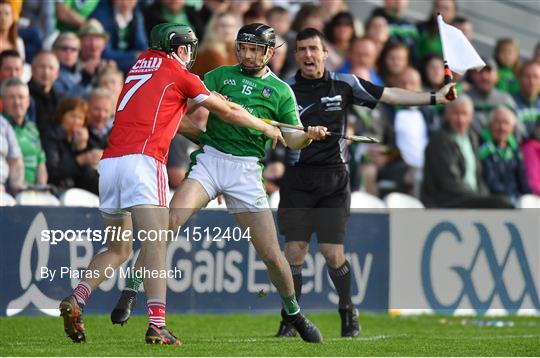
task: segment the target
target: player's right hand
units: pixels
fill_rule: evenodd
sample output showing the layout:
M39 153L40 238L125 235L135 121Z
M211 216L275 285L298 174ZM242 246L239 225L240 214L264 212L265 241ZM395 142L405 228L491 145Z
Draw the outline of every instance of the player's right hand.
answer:
M288 147L285 141L279 128L271 125L267 124L263 132L264 135L272 140L272 147L274 150L276 146L278 141L281 142L284 147Z

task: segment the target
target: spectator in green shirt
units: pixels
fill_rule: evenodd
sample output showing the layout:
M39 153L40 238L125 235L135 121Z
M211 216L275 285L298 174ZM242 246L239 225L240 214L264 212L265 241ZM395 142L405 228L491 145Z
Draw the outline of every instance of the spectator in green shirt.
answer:
M4 106L3 116L7 118L13 129L22 153L24 164L24 185L46 185L48 177L45 162L45 154L42 148L39 133L35 124L29 120L27 114L30 104L30 95L28 86L19 79L13 78L6 81L2 87L2 98Z
M193 29L200 41L202 41L205 24L201 22L196 9L190 6L186 5L184 1L174 0L157 0L143 10L145 21L146 32L149 35L152 28L156 25L163 22L169 22L188 25Z
M507 93L512 94L519 92L519 82L516 76L521 66L519 56L519 49L517 44L513 39L507 38L502 38L497 43L494 52L494 57L498 67L498 81L496 85L496 88Z
M89 17L92 12L96 9L100 2L95 0L89 1L67 0L57 0L55 8L57 20L57 28L60 32L71 31L77 32Z

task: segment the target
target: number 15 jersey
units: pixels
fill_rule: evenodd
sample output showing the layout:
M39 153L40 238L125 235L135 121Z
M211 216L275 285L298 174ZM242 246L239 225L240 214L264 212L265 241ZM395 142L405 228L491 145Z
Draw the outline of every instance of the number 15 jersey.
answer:
M128 73L118 101L113 127L109 138L109 142L102 158L108 158L134 154L143 154L154 158L161 162L166 163L171 140L174 136L187 109L187 99L193 99L196 103L200 103L208 98L210 93L201 80L182 66L174 59L167 56L163 51L148 50L142 53Z

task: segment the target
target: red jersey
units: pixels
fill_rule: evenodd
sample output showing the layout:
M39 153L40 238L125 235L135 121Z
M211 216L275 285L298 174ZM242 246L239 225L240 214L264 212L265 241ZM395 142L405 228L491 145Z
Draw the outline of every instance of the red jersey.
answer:
M197 104L203 101L211 94L201 80L182 66L174 59L167 56L163 51L147 50L140 55L128 74L118 101L114 122L107 146L102 158L117 157L132 154L146 154L166 164L170 143L179 128L181 120L187 109L187 99L193 99Z

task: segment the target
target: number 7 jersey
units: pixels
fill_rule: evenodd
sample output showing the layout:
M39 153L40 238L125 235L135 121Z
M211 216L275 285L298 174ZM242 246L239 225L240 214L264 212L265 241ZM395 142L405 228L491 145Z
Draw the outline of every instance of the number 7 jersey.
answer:
M200 103L209 97L210 93L201 80L163 52L153 50L149 50L142 53L128 73L118 101L113 127L109 139L109 143L103 154L103 158L108 158L134 154L143 154L154 158L161 162L166 163L171 140L174 136L187 109L187 99L193 99L196 103Z

